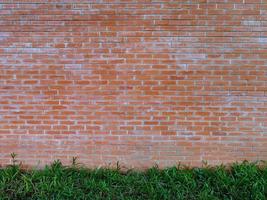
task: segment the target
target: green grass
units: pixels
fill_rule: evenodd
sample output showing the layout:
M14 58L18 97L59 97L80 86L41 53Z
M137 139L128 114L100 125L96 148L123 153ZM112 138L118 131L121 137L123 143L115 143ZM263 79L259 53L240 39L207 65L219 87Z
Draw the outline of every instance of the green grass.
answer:
M196 199L201 200L262 200L267 199L267 167L266 163L260 167L254 163L244 162L240 164L233 164L229 169L222 166L215 167L195 168L191 169L183 167L174 167L161 170L155 167L143 172L134 171L122 172L118 169L96 169L92 170L75 166L64 167L58 160L51 165L39 170L22 170L19 165L15 164L0 170L0 199L5 200L9 199L14 200L20 199L25 200L29 199L70 200L90 199L95 200L103 199L108 200L112 199L117 200L130 200L136 199L145 200L147 199L152 200L156 199L161 200L180 200L178 199L192 200Z

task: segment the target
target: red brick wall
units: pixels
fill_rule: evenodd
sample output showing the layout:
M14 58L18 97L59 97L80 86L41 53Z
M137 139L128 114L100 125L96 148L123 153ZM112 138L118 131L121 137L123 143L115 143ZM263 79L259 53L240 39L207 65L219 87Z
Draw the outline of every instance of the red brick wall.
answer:
M128 167L147 167L156 163L163 167L178 164L200 165L203 160L211 164L225 163L243 159L254 160L267 159L267 2L263 0L89 0L0 0L0 164L10 164L10 153L14 151L25 165L36 165L39 161L41 166L59 158L65 163L70 163L72 157L78 156L79 162L91 166L114 164L118 161Z

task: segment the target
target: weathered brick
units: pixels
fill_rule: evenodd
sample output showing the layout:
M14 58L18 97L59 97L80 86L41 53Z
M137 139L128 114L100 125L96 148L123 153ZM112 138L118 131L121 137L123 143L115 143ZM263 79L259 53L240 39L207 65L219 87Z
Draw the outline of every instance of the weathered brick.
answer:
M71 163L71 157L78 156L81 162L91 167L108 164L115 165L117 161L128 167L149 167L156 163L161 167L179 164L201 165L204 159L211 164L227 163L242 160L267 160L267 141L267 55L266 46L267 29L266 25L267 4L261 0L194 0L190 1L112 0L75 0L71 2L67 0L12 0L0 0L0 164L10 164L9 154L14 151L25 165L46 164L56 159L60 159L66 164Z

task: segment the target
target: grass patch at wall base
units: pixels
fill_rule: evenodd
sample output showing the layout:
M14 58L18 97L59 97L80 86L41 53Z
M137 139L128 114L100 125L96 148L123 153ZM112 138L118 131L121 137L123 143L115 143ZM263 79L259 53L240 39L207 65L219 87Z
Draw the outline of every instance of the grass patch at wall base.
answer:
M82 167L72 166L63 166L59 161L55 161L52 165L48 166L43 169L35 170L22 170L19 165L13 165L0 170L0 200L25 200L29 199L42 200L46 199L53 200L80 200L84 199L95 200L147 200L177 200L181 199L190 200L244 200L248 199L255 200L262 200L267 199L267 168L266 163L260 166L254 163L245 162L238 164L237 163L227 168L223 166L199 168L188 168L174 167L161 170L155 167L142 172L131 170L122 173L119 169L107 169L103 168L97 169L87 169Z

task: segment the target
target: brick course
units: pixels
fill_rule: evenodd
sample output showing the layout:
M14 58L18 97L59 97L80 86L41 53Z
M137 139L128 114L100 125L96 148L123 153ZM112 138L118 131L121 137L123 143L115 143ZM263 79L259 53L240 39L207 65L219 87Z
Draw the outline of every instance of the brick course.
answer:
M60 159L65 163L70 163L72 157L78 156L78 161L92 167L102 165L114 165L118 161L126 167L149 167L156 163L162 167L174 165L179 162L197 167L204 161L214 164L245 160L267 160L267 2L263 0L92 0L0 0L0 164L5 165L10 163L10 153L14 151L25 165L44 165L56 159Z

